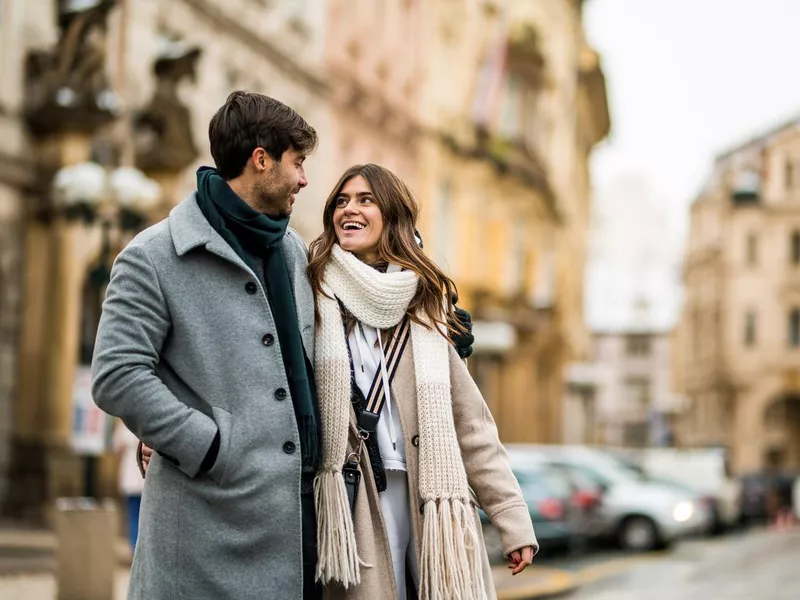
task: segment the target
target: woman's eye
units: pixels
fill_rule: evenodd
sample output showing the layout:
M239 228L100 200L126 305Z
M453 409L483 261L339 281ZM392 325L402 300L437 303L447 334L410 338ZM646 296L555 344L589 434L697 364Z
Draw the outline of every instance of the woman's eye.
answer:
M366 196L361 198L362 203L370 203L372 202L372 198L370 197L366 197Z
M347 205L348 201L344 198L338 198L335 203L336 207L341 208Z

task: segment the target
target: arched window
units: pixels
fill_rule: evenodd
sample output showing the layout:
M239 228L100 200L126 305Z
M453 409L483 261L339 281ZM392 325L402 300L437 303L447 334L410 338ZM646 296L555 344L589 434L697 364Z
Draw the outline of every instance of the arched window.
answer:
M757 263L758 257L758 239L755 233L750 233L747 238L746 259L748 265L753 266Z
M744 342L746 346L753 346L756 341L756 315L754 311L750 310L745 314L745 319Z
M789 344L793 347L800 347L800 309L794 308L790 311L789 318Z
M800 231L796 230L791 234L791 260L794 265L800 264Z

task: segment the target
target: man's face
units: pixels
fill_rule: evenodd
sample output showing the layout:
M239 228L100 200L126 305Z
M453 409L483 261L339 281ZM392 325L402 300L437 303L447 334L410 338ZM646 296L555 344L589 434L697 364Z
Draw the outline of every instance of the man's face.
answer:
M305 154L293 149L288 149L283 154L280 162L275 162L268 154L265 159L272 164L264 170L255 186L254 200L257 204L256 209L263 213L276 218L286 217L291 215L296 194L308 184L304 169Z

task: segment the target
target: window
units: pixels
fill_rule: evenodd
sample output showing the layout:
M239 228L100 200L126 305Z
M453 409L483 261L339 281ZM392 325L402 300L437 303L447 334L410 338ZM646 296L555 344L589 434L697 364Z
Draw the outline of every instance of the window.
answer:
M793 347L800 347L800 309L795 308L791 310L789 317L789 344Z
M555 253L548 235L542 237L538 261L536 268L536 278L533 299L534 305L538 308L544 309L554 307L556 296L556 276Z
M626 351L629 356L648 356L651 350L650 337L646 335L640 335L629 335L626 340Z
M784 170L784 176L785 188L788 190L792 189L794 185L794 168L792 160L787 159L785 163Z
M452 188L450 182L444 180L439 186L438 192L437 213L436 223L437 227L437 235L436 244L437 254L436 261L445 271L452 272L453 266L450 262L453 257L453 250L456 246L455 236L457 228L453 222L457 215L453 213L452 192Z
M750 233L747 238L746 256L747 264L753 266L757 263L758 257L757 258L758 248L758 240L756 234Z
M754 345L756 341L756 316L753 310L746 312L745 318L744 341L745 345L749 347Z
M800 231L796 230L791 234L791 260L794 265L800 264Z
M505 82L501 104L501 113L499 125L499 130L500 134L507 138L512 139L516 138L521 132L522 100L523 91L521 83L513 75L509 75Z
M525 282L525 271L526 263L524 226L521 221L516 220L511 226L510 242L508 246L510 251L507 256L507 288L514 293L521 289Z
M646 410L650 409L651 399L651 384L649 378L639 377L632 377L625 381L626 394L629 406Z

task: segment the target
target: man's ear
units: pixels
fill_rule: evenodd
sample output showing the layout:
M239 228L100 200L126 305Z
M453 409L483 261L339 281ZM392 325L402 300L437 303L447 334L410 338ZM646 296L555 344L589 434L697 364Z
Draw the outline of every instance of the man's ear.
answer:
M260 173L271 168L273 161L270 155L261 147L256 147L251 155L251 160L254 168Z

